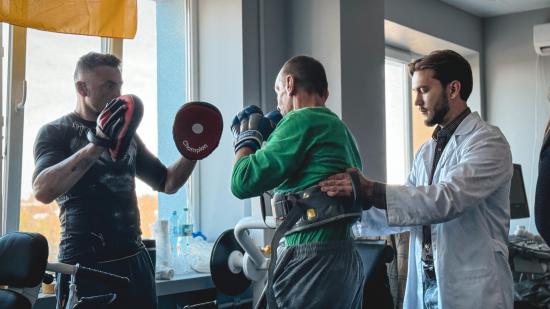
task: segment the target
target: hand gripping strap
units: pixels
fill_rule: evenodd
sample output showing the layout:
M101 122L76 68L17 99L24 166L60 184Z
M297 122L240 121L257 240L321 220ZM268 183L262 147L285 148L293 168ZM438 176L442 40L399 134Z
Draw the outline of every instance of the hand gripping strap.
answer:
M347 222L354 222L360 219L362 210L360 204L349 198L339 197L330 197L320 190L319 186L313 186L300 192L287 194L275 194L273 201L275 210L276 221L278 225L287 220L288 215L295 206L296 202L291 201L299 201L306 209L296 223L285 233L288 234L305 230L324 225L331 222L343 220Z
M111 140L99 137L91 130L88 130L87 135L87 139L92 143L102 147L109 148L113 146L113 142Z
M353 191L353 208L356 209L361 209L366 210L370 209L372 205L363 203L363 197L359 173L355 171L349 173L351 180Z

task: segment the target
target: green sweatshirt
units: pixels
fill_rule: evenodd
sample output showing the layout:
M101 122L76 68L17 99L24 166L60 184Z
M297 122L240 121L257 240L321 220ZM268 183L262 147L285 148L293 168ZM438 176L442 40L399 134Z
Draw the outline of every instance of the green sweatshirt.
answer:
M231 182L231 188L234 195L242 199L261 195L264 192L272 189L276 192L297 192L314 185L325 178L337 172L341 172L350 167L363 168L354 138L343 122L335 114L325 107L313 107L295 110L285 115L262 148L252 154L243 157L234 165ZM350 239L350 227L348 223L335 222L316 228L291 234L286 236L286 244L290 245L346 239Z

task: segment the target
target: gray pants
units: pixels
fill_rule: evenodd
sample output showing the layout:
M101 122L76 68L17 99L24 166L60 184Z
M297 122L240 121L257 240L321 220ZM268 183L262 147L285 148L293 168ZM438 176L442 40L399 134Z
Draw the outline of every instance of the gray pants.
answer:
M277 260L277 264L274 273L274 294L279 308L361 308L363 295L364 273L361 258L354 245L352 240L346 240L324 243L316 243L285 247L279 247L282 251Z

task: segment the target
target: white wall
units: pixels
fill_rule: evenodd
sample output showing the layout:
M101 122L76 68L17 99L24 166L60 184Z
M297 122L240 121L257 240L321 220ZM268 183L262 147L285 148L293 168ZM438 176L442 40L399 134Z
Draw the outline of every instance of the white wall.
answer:
M340 2L332 0L306 0L294 1L290 0L288 3L288 36L290 37L288 57L304 54L314 57L324 65L327 76L329 88L329 97L327 102L327 106L338 115L342 115L341 103L340 36Z
M536 232L533 209L538 163L538 157L544 128L549 116L548 102L546 98L550 84L550 57L541 58L536 55L533 45L533 25L550 22L550 9L543 9L518 14L514 14L486 19L484 24L485 52L485 77L487 108L487 118L489 122L500 127L511 145L513 161L522 165L523 174L530 207L531 218L512 220L511 232L515 231L515 226L519 224L529 227L531 232Z
M384 47L383 31L384 13L384 2L380 0L373 1L349 0L334 1L328 0L307 0L293 1L287 1L288 8L289 26L287 34L290 38L289 57L300 54L310 55L321 61L326 70L330 93L327 106L344 120L350 128L357 140L364 165L369 176L378 180L385 180L385 136L379 129L384 127L384 83L383 79Z
M232 134L229 127L234 115L242 109L243 103L243 53L242 4L240 0L198 0L199 44L199 99L216 105L220 110L223 116L224 126L223 134L218 148L211 156L200 162L200 184L201 228L211 241L226 229L232 228L245 212L245 202L234 197L230 191L230 182L233 160Z
M384 70L385 52L384 29L384 0L368 1L354 0L356 1L340 0L340 42L341 52L342 114L342 118L349 126L356 138L363 161L363 171L372 179L386 182L386 147L385 120L385 95Z

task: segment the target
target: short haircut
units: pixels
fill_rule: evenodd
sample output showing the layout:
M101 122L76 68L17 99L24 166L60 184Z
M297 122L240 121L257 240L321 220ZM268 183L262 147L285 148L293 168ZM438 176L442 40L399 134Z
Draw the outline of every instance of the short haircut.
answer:
M473 83L472 72L471 67L467 60L459 54L451 50L439 50L431 52L428 56L417 59L408 64L410 76L416 71L431 69L435 72L433 78L439 80L444 88L451 82L455 80L459 81L461 85L460 96L465 102L468 99L472 91Z
M89 72L100 66L107 66L120 69L120 65L121 61L114 55L110 54L106 54L94 52L90 52L80 57L76 65L74 76L75 82L78 78L78 75L87 72Z
M302 55L300 56L295 56L286 62L283 67L283 76L290 75L294 77L296 87L302 89L310 94L314 93L318 94L322 97L326 97L328 94L328 84L324 67L319 61L311 57Z

